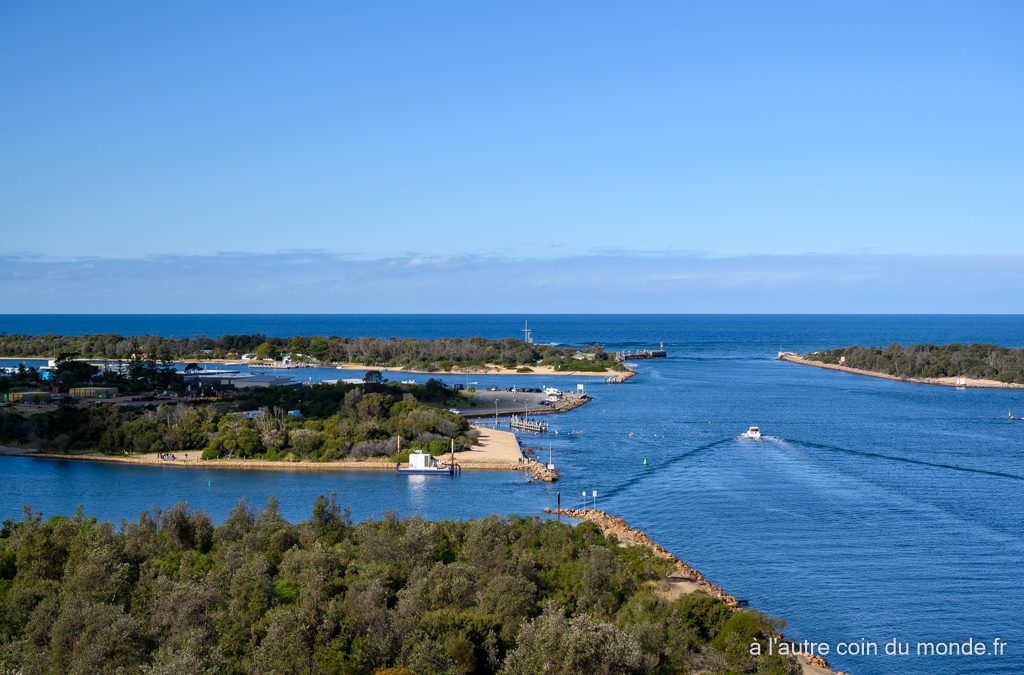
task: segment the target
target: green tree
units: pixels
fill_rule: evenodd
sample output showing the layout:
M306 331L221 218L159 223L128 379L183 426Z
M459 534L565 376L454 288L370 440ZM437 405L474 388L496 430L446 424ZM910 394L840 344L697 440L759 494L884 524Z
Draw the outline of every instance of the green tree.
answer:
M584 614L568 619L562 611L548 607L541 616L524 626L519 636L517 646L507 657L501 671L505 675L531 675L535 673L555 673L567 675L578 673L592 673L598 675L607 675L642 672L644 667L643 653L635 640L611 624L597 621Z
M50 632L47 664L53 671L86 675L101 672L125 672L138 671L144 662L145 646L140 625L136 619L126 614L120 607L100 602L87 601L72 595L63 604Z
M278 346L270 342L264 342L259 344L255 351L255 358L263 360L276 360L280 358L281 352Z
M95 375L99 372L99 368L85 361L78 360L76 353L63 353L55 361L55 374L56 382L59 386L67 388L90 383Z

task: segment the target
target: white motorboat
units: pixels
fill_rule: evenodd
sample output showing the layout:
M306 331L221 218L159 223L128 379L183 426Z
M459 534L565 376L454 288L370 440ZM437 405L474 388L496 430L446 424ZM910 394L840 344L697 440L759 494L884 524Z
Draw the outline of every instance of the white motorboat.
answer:
M462 471L455 461L455 451L454 438L451 442L451 461L447 463L437 460L429 453L419 451L410 453L407 467L402 467L400 461L396 461L396 472L406 474L426 474L441 475L445 474L453 476ZM399 456L401 453L401 438L398 437L396 446Z
M761 440L762 435L759 428L756 426L751 426L746 432L742 434L742 438L753 439Z
M399 473L412 474L455 475L455 467L454 463L448 464L437 460L428 453L418 452L414 452L409 455L409 460L408 467L402 467L400 462L396 462L396 471Z

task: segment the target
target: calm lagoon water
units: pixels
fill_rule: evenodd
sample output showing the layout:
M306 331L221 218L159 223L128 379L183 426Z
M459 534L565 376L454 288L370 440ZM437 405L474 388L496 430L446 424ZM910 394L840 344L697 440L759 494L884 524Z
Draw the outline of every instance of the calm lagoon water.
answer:
M574 344L597 341L614 350L665 343L671 358L641 363L641 374L624 385L588 384L594 403L550 420L557 433L527 443L550 443L564 479L554 486L525 484L520 474L488 473L414 480L389 474L183 470L0 458L0 516L18 517L25 502L43 513L70 513L79 504L100 517L134 519L142 509L185 501L221 519L240 497L258 505L274 494L288 518L305 519L317 494L335 490L357 518L373 517L386 509L433 518L471 518L490 513L536 514L560 492L565 506L581 502L581 491L598 490L598 505L626 518L730 591L763 611L788 619L788 637L824 641L947 641L1001 637L1010 643L1004 656L931 659L830 656L834 668L860 673L1024 673L1024 507L1024 423L1006 422L1006 410L1024 411L1024 392L948 389L877 380L777 362L772 358L780 349L800 351L851 344L979 341L1024 347L1024 316L226 316L0 316L0 332L109 332L181 335L261 332L269 335L322 334L420 337L516 335L527 317L538 341ZM771 437L759 443L735 438L753 423ZM538 380L473 377L481 386ZM340 371L289 371L317 379L339 376Z

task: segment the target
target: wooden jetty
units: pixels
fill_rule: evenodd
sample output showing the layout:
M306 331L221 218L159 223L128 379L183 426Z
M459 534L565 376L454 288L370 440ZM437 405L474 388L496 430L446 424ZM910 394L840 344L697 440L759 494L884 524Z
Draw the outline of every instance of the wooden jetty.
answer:
M539 433L543 433L547 432L549 427L548 423L542 421L531 419L527 417L521 417L517 415L512 415L510 423L511 428Z

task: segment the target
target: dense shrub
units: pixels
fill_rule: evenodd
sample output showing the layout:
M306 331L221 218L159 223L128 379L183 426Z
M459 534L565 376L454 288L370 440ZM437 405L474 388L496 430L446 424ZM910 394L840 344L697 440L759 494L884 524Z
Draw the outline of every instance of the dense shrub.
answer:
M299 673L555 673L800 672L792 660L751 657L745 647L776 629L777 623L754 612L736 612L700 592L670 601L651 593L651 583L665 574L664 562L645 548L622 547L587 524L576 527L533 519L490 517L474 521L399 520L393 515L354 525L332 497L317 499L310 521L295 525L284 521L273 498L261 512L239 503L220 527L183 507L147 513L118 529L82 515L46 520L28 510L22 522L6 524L0 534L0 672Z
M1024 349L1014 349L985 344L951 345L913 344L905 347L896 342L885 348L875 347L849 347L814 352L806 356L810 359L835 364L842 362L845 366L901 377L923 377L927 378L960 377L994 380L1007 383L1024 383Z

